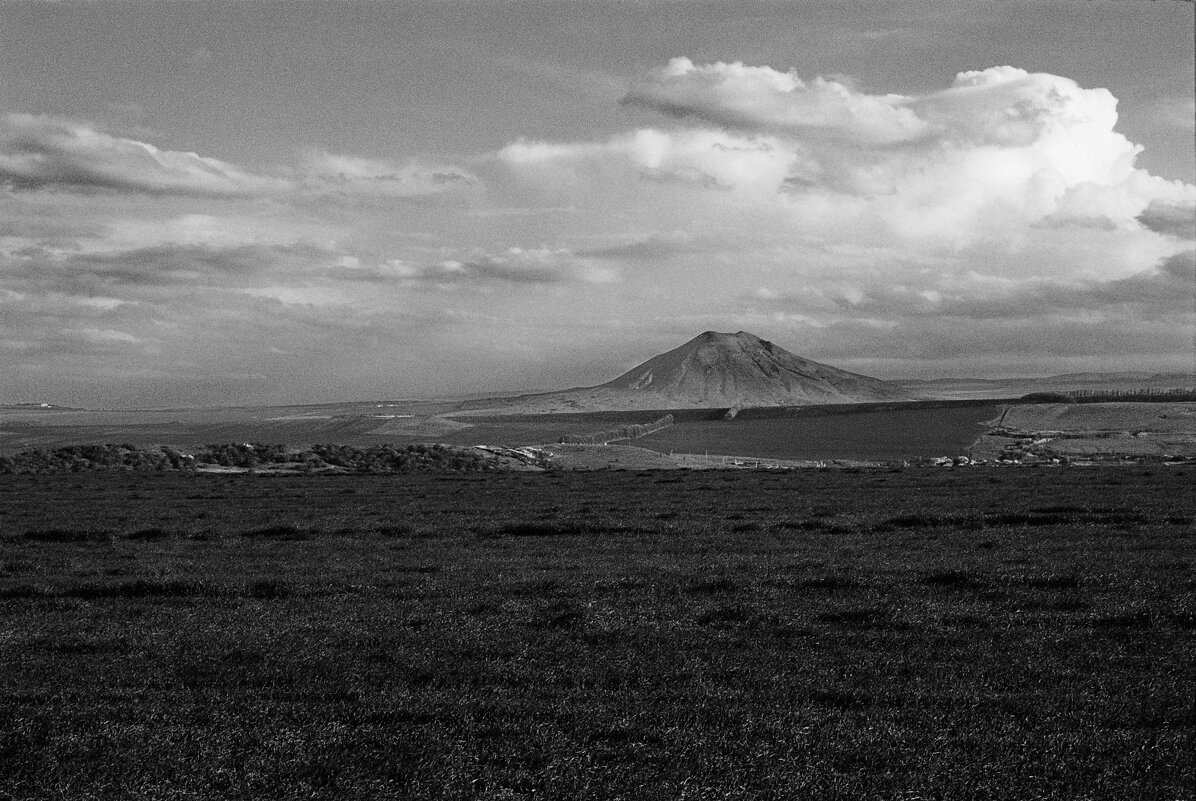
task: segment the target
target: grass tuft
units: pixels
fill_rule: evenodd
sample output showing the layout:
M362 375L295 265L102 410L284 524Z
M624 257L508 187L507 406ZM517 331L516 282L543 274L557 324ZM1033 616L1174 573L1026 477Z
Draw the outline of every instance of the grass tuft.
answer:
M107 529L75 528L51 528L47 529L35 529L27 530L24 535L26 540L56 543L78 543L82 542L105 543L113 541L115 534L112 530Z
M304 540L309 538L311 531L294 524L288 523L263 527L242 532L243 537L254 537L275 538L287 540Z
M1171 622L1174 627L1185 630L1196 630L1196 612L1179 612L1171 615Z
M577 606L553 606L543 614L530 622L534 628L557 630L571 630L580 628L584 625L585 611Z
M881 525L887 525L899 528L919 528L939 526L944 525L946 521L943 517L924 513L909 514L896 516L883 521Z
M708 594L727 593L736 591L737 587L734 581L724 576L718 578L700 581L689 585L687 588L688 592L699 594Z
M825 612L818 615L817 620L824 622L850 626L871 627L882 625L890 619L890 612L886 609L879 607L863 607Z
M853 589L861 586L859 582L849 577L834 575L829 575L803 580L800 584L801 588L813 589L834 590Z
M1145 609L1134 612L1130 612L1096 617L1091 620L1091 627L1098 629L1114 630L1145 629L1152 626L1152 617Z
M180 580L138 579L114 584L82 584L69 586L60 591L59 595L70 598L87 599L175 597L201 596L205 594L205 587L197 582Z
M163 539L168 537L169 533L165 530L159 527L151 527L153 528L140 529L126 534L124 538L127 540L138 541L150 541Z
M747 622L751 617L750 613L740 606L723 606L717 607L702 614L695 621L700 625L723 624L734 624Z
M591 527L582 523L567 521L517 521L488 526L478 530L477 536L484 539L507 537L543 537L576 536L592 532Z
M920 583L930 586L949 588L963 588L979 586L983 583L967 572L956 570L948 570L933 573L922 577Z
M284 581L273 579L253 581L246 585L245 593L248 597L273 600L290 597L293 593L291 587Z
M807 699L813 704L844 711L862 710L872 706L872 699L868 696L857 693L835 690L816 690L807 694Z
M1051 574L1046 576L1030 577L1024 580L1028 586L1049 589L1078 589L1082 584L1081 578L1073 574Z
M0 588L0 600L12 600L27 599L41 597L45 594L41 589L35 586L26 584L9 587Z

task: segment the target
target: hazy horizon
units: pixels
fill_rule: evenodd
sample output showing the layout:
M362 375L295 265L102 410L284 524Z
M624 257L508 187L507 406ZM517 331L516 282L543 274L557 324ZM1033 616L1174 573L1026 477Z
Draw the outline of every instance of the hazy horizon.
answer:
M158 408L472 395L600 384L706 330L753 332L798 355L881 379L1025 377L1087 372L1192 372L1196 367L1196 62L1192 2L914 2L877 6L840 2L342 2L8 2L0 29L0 400L98 408Z

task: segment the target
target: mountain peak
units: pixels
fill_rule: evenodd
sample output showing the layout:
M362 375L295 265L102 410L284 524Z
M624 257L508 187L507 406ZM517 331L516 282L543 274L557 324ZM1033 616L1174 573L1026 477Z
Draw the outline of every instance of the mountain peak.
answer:
M600 388L642 395L658 396L661 409L672 404L688 406L792 405L902 399L903 391L880 380L845 371L800 357L745 330L732 333L706 331L681 346L650 359Z

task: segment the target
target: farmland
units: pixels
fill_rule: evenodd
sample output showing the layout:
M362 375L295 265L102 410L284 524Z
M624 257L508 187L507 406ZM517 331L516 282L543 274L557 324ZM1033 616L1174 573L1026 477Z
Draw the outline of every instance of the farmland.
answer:
M1049 404L1021 404L989 399L734 409L711 409L655 410L546 414L507 414L459 413L427 403L366 403L303 407L268 407L140 412L0 409L0 455L87 443L127 443L141 447L167 446L192 453L210 444L254 442L285 445L297 449L329 443L367 448L435 443L469 447L477 445L520 447L571 441L602 441L619 435L611 432L656 424L667 415L674 423L629 443L662 454L706 454L783 461L899 461L977 453L987 459L1001 458L1004 451L1025 451L1020 440L1055 437L1035 458L1129 455L1154 459L1196 455L1196 404L1189 402ZM644 466L656 466L660 460L650 455L637 459ZM999 433L985 424L1001 420Z
M790 416L775 414L742 415L730 421L697 421L671 427L634 441L637 446L665 452L700 453L707 452L768 458L817 460L852 459L885 461L909 459L926 456L963 454L985 430L983 423L999 415L1002 407L994 404L938 408L868 409L833 414Z
M94 473L0 477L0 798L295 798L526 799L1191 798L1196 591L1190 466L1137 468L977 468L966 471L625 472L462 475L297 476Z
M167 445L188 450L214 443L251 441L292 445L327 443L366 446L436 442L457 445L490 444L510 447L558 442L561 438L651 422L670 412L677 423L653 435L634 440L636 445L663 452L716 453L786 459L902 459L923 456L961 453L984 432L981 422L1000 416L1003 406L998 401L891 404L852 404L839 406L749 409L731 421L722 420L726 409L519 415L472 415L414 414L397 417L379 416L373 404L342 408L198 410L190 412L114 412L8 413L0 429L0 452L14 453L30 448L80 444L128 442L139 445Z

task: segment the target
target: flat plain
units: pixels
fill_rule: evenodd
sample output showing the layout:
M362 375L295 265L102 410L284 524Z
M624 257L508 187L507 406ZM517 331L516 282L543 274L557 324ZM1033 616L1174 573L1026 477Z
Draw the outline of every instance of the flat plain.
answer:
M1196 621L1191 466L759 471L573 472L375 476L290 476L94 473L0 477L0 797L19 799L399 798L408 799L915 799L1191 799Z

